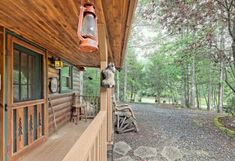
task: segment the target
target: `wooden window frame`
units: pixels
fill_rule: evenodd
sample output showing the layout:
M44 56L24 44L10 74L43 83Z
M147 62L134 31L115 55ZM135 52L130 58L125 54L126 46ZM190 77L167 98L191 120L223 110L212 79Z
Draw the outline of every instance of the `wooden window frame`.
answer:
M46 87L47 81L46 77L45 79L47 65L46 64L46 51L42 51L44 50L38 48L33 45L29 44L29 43L14 36L10 34L7 34L7 44L8 52L11 53L10 59L14 59L13 58L13 49L14 51L13 45L14 43L24 47L33 51L37 53L38 54L42 55L42 67L43 65L42 71L43 69L42 73L43 77L42 82L42 99L38 99L41 100L43 100L47 98L47 89ZM10 87L9 85L8 89L11 89L11 95L13 95L13 77L13 63L9 70L12 70L11 73L11 77L10 75L9 79L12 79L11 83L9 83ZM17 106L17 105L22 103L27 104L28 102L37 101L35 100L30 100L22 102L14 102L14 101L12 98L11 101L10 101L13 106ZM14 60L10 60L12 61Z
M71 87L72 88L64 87L62 85L62 79L64 78L61 78L65 76L62 75L62 69L60 69L60 93L68 93L73 91L73 65L66 62L64 62L64 65L69 67L69 69L71 72L71 77L70 75L71 83L70 81Z
M36 52L24 46L20 45L17 43L13 43L13 58L15 53L14 52L15 50L19 52L19 58L18 62L19 74L18 82L19 98L18 100L13 100L15 104L16 103L35 100L42 99L44 98L43 93L43 56L42 56ZM29 69L30 60L30 56L36 56L36 60L39 62L33 62L38 64L36 65L39 65L39 67L35 67L35 70L40 70L40 75L37 76L41 81L37 83L40 83L40 87L42 89L38 90L41 92L40 97L41 98L36 98L37 96L32 93L31 94L31 98L29 95L30 91L29 90L29 86L37 82L32 82L32 79L30 83L29 82L29 75L30 71L28 71ZM22 63L26 63L26 62L22 62L21 58L22 54L24 54L27 56L27 82L26 84L22 84L22 78L21 80L22 72L21 74L22 68ZM21 94L22 96L22 85L26 85L27 87L27 97L26 99L22 99ZM13 80L13 89L15 84L16 85ZM14 91L13 93L13 97L15 95ZM39 72L37 71L32 71L35 72ZM37 92L37 89L34 90ZM14 71L14 66L13 69ZM13 78L14 80L14 75ZM38 86L39 84L38 85L35 86Z

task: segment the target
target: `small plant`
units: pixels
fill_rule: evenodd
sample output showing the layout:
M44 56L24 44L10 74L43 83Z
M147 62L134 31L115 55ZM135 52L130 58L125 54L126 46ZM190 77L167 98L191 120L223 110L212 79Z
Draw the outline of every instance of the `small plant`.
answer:
M231 116L235 116L235 97L234 96L230 98L227 100L227 106L224 107L224 111L227 113L233 115Z

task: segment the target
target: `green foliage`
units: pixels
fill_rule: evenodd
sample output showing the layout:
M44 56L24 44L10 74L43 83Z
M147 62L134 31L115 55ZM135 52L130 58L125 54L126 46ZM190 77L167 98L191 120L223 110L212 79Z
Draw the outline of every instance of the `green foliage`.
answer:
M130 47L129 47L127 51L127 57L126 57L124 66L121 72L120 73L120 80L119 82L120 86L121 90L120 88L121 93L120 94L121 98L120 99L124 101L124 100L128 100L133 101L137 99L137 97L141 97L146 83L145 76L145 72L144 65L137 59L134 48ZM127 93L124 93L124 87L127 91ZM126 80L127 86L125 87L125 80L126 78ZM126 68L126 72L125 70Z
M197 99L198 108L209 106L210 99L210 108L219 106L219 95L223 92L226 102L232 107L230 98L232 91L225 81L220 79L222 69L226 71L226 78L230 83L231 86L235 87L234 70L230 67L231 58L229 52L231 48L228 32L220 32L222 28L226 29L223 19L220 15L225 13L221 6L213 1L186 1L181 1L173 2L169 1L147 0L140 0L138 4L129 44L128 43L127 54L124 66L119 75L120 93L121 99L128 98L128 100L140 100L144 96L154 96L160 98L167 99L178 102L189 108L193 101ZM222 84L224 87L224 91L219 90ZM224 68L220 65L225 63ZM226 39L223 43L222 38Z
M177 92L180 87L180 68L175 65L174 62L174 58L170 55L163 54L159 53L155 53L150 59L150 62L148 66L147 65L146 77L148 77L148 83L150 91L150 95L153 95L157 97L174 97L175 100L178 95Z
M84 72L83 79L84 79L83 84L83 95L88 96L98 96L100 93L100 70L95 68L86 68L88 69Z
M224 110L225 112L230 114L234 116L235 114L235 96L230 97L227 101L227 106L224 107Z

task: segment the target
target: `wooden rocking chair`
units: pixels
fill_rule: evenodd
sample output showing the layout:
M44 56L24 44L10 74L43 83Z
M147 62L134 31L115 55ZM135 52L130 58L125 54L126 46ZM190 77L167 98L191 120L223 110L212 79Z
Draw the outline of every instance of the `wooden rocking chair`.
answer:
M123 133L127 132L132 131L138 132L138 128L136 120L136 118L131 107L127 104L123 104L119 105L113 100L114 109L114 113L116 118L115 122L116 132L119 133Z

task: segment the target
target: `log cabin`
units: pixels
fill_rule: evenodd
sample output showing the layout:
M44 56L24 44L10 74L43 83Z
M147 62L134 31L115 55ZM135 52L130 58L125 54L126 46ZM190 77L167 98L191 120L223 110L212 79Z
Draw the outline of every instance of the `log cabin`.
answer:
M84 1L80 0L0 0L0 161L15 161L19 160L26 161L61 161L107 161L107 149L113 142L112 117L112 102L111 98L112 92L112 88L101 88L100 93L100 105L99 110L93 120L85 122L81 119L77 125L69 122L71 114L72 96L75 93L80 94L81 89L80 82L81 69L85 67L93 67L102 69L106 68L108 62L113 62L116 67L120 69L124 61L126 48L137 0L89 0L94 4L97 18L98 36L98 50L92 53L86 53L79 50L79 38L77 33L79 17L80 7ZM57 63L62 64L59 68Z

